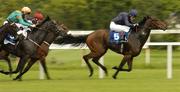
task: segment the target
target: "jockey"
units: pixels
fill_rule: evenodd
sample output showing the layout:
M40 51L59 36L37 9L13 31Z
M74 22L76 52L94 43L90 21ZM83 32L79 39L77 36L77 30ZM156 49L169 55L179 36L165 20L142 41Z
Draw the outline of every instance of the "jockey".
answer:
M133 9L132 10L131 9L129 13L125 12L120 12L119 15L112 19L111 23L110 24L110 30L112 30L120 32L120 31L129 32L130 28L135 26L135 24L133 24L133 20L136 18L137 14L137 10Z
M16 24L21 30L16 33L19 34L23 34L26 38L27 34L28 33L24 34L27 30L29 30L28 26L29 27L30 26L31 27L35 27L36 25L29 22L24 19L25 16L30 14L31 13L31 9L28 7L24 7L20 10L22 11L17 10L13 12L8 16L6 22L5 20L4 24L8 22L10 22L14 23L12 22L16 23Z
M37 11L35 12L33 17L34 17L32 20L33 24L39 24L44 18L43 14L39 11Z

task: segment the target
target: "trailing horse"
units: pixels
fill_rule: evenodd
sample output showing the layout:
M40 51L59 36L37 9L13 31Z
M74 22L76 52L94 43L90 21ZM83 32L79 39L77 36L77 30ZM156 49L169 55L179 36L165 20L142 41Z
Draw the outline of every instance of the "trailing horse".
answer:
M44 43L42 42L46 39L50 40L48 41L53 41L56 37L60 35L64 29L60 26L58 25L48 17L38 26L39 27L35 30L33 30L33 31L30 35L29 33L28 39L25 39L19 42L19 44L15 47L11 45L3 45L3 49L10 53L15 55L21 58L20 59L20 60L17 67L15 71L12 72L13 73L18 73L19 71L19 74L14 80L20 79L23 74L29 70L29 69L32 65L30 67L30 63L33 64L35 63L31 61L37 58L37 52L39 48L42 49L43 49L40 45ZM25 65L29 58L30 59L31 59L25 69L24 68ZM0 71L2 73L6 74L10 74L11 72L10 72Z
M139 55L141 51L143 46L147 40L150 34L152 28L153 29L160 29L164 30L167 29L167 24L164 22L158 19L150 17L151 16L145 16L142 21L139 22L139 26L134 27L130 32L129 34L128 41L127 43L124 43L124 47L122 51L121 50L121 45L118 46L110 43L109 37L110 35L108 30L103 29L97 30L94 32L88 35L83 35L77 36L69 35L59 39L56 42L60 44L71 44L75 46L82 45L80 44L86 43L89 48L91 52L88 54L83 56L83 58L85 61L90 71L90 75L88 76L92 76L93 74L93 69L91 65L88 60L92 58L92 60L93 62L104 70L107 76L107 71L106 67L99 63L99 59L106 53L108 49L110 49L115 52L123 55L123 58L121 62L118 67L116 66L113 67L116 71L114 75L113 76L114 79L116 79L116 77L119 71L128 71L128 72L132 70L132 64L133 58ZM123 67L127 62L128 68L129 69L124 69Z
M9 22L5 24L0 27L0 51L1 49L1 47L4 42L5 37L8 35L12 35L16 37L18 29L18 28L15 23L9 23ZM10 59L6 56L10 55L4 51L1 51L0 52L3 52L1 53L0 54L0 59L4 59L8 64L9 68L9 71L12 71L12 67L10 61Z

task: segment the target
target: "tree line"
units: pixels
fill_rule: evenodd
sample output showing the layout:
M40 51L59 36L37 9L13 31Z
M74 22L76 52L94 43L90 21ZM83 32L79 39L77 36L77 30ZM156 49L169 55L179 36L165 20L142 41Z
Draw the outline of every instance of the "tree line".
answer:
M42 11L44 15L48 15L52 18L59 21L63 22L69 29L80 30L92 30L102 28L109 28L109 24L112 18L113 18L120 12L124 11L128 12L131 9L137 9L138 11L138 16L136 20L136 21L140 21L144 16L149 15L154 16L160 19L165 20L174 25L178 24L180 20L180 0L0 0L1 5L0 6L0 22L2 23L12 11L19 9L24 6L28 6L28 7L32 8L33 12L37 10L38 10ZM177 36L173 37L164 37L165 39L170 40L177 40ZM169 27L174 28L172 25Z

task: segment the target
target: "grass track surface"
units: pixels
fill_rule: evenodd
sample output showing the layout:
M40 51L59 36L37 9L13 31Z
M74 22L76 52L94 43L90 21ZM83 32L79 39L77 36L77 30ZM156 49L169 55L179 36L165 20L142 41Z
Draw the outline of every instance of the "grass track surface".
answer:
M144 50L140 55L140 56L135 58L132 72L120 72L117 80L112 79L112 75L115 71L111 69L114 65L118 65L120 60L121 60L122 56L110 51L105 55L105 66L107 66L109 72L109 76L108 76L103 79L98 79L98 68L90 61L94 68L95 68L93 77L89 78L88 76L89 72L87 67L81 67L80 50L52 50L49 54L47 58L47 65L49 69L50 77L51 75L52 80L39 80L38 77L39 77L38 64L34 65L30 71L26 73L23 77L23 81L14 81L8 76L0 74L0 92L113 92L117 91L128 92L180 92L180 51L174 51L173 56L173 79L171 80L166 79L166 51L162 51L154 50L151 51L151 65L145 65L144 58ZM7 70L7 66L4 62L0 62L0 68ZM13 63L13 67L15 70L16 62L11 62ZM14 78L16 75L11 76Z

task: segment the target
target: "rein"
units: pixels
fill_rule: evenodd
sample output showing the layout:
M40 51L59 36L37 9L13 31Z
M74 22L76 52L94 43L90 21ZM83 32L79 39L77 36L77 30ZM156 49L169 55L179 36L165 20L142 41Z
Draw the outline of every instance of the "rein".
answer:
M38 47L45 53L47 53L39 44L32 40L32 39L29 38L27 39L33 43ZM46 44L46 45L50 46L50 44L48 42L44 41L42 42Z
M28 40L35 44L37 46L41 48L41 46L37 43L31 39L29 37Z
M39 44L32 40L33 39L28 38L28 40L35 44L37 46L41 48L42 48ZM44 41L42 42L46 44L46 45L50 46L50 44L48 42Z
M44 41L42 42L44 43L49 46L51 45L47 42L45 41Z

